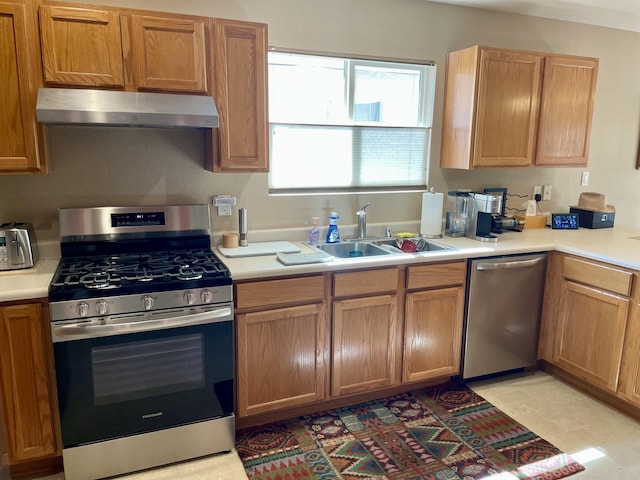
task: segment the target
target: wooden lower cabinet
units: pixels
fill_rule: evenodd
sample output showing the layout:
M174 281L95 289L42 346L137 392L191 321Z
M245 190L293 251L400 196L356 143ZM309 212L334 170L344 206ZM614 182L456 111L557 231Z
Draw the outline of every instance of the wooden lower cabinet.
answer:
M555 359L557 364L599 386L615 392L617 388L629 303L629 298L565 280L561 294L560 311L556 341L556 352Z
M244 416L291 407L324 399L325 393L324 341L325 329L324 310L321 305L310 305L237 315L238 329L237 341L238 349L238 414Z
M237 415L242 426L286 417L287 411L306 412L348 404L351 398L369 398L433 382L459 373L466 271L466 260L416 265L363 269L239 282L235 284L237 339Z
M46 312L46 301L0 306L0 373L3 417L9 465L13 465L56 455L59 451L55 412L57 405L53 392L51 353L52 348L48 330L48 316Z
M381 296L343 300L334 302L333 309L332 350L332 395L337 396L379 389L397 384L399 380L396 370L399 361L397 343L398 334L397 299L396 295L383 295Z
M408 293L406 297L403 368L402 375L403 382L410 382L458 374L460 367L460 359L462 339L462 327L464 307L464 287L452 287L418 292Z
M640 271L634 275L634 291L627 324L627 328L623 350L623 359L620 378L619 389L624 398L635 406L640 407L640 283Z
M630 359L630 334L634 335L629 318L633 297L637 297L638 286L632 270L553 251L549 257L545 290L538 357L551 365L551 370L559 368L584 384L597 388L600 392L619 397L628 384Z

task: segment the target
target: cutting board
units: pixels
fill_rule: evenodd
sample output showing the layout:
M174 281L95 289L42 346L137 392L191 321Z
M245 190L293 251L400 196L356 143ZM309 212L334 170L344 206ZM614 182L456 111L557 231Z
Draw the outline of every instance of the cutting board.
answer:
M272 242L263 242L251 243L247 246L232 248L226 248L219 245L218 249L225 257L232 258L271 255L279 253L297 253L301 252L300 248L289 242L285 241L274 241Z

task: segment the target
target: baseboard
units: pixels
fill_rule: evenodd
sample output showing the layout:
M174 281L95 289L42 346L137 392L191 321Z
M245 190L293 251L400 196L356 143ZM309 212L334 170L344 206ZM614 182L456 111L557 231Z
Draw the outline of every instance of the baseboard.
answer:
M639 407L611 392L604 390L577 376L555 365L543 360L539 360L539 365L542 370L556 377L566 383L580 390L584 393L617 410L635 419L640 421L640 407Z
M59 473L63 472L63 467L62 456L55 456L42 459L14 464L9 466L10 476L11 480L28 480L55 475Z
M247 417L236 417L236 429L258 426L268 423L294 418L305 415L310 415L324 411L365 402L431 386L445 383L454 377L441 377L441 378L415 383L401 385L373 391L369 392L347 395L309 404L278 411L254 415Z

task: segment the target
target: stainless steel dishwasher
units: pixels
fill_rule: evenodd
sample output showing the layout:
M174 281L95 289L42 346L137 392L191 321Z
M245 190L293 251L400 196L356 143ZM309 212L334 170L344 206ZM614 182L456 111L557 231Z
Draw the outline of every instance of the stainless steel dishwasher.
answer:
M470 262L463 365L463 379L471 378L518 369L536 365L539 328L546 268L546 253L537 254L515 255L477 259Z

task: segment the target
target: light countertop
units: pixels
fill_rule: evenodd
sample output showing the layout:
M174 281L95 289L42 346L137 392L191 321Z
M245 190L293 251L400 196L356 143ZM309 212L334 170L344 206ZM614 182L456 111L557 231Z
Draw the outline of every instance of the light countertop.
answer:
M40 298L46 298L48 295L48 287L57 267L59 260L58 258L40 258L34 267L27 269L4 271L0 272L0 302L6 301L21 300Z
M640 271L640 239L640 230L621 227L600 229L581 229L573 231L565 231L546 229L532 229L519 232L506 232L500 235L497 243L485 243L466 238L443 237L434 241L454 247L458 250L436 252L427 254L403 254L352 259L338 259L331 262L291 266L285 266L278 262L275 255L240 258L228 258L217 252L230 271L234 280L241 280L373 267L381 267L392 265L472 258L556 250ZM0 302L41 298L47 298L49 284L58 264L59 258L41 258L36 266L30 269L0 272ZM303 252L312 250L301 242L294 242Z
M554 230L548 228L525 230L521 232L509 231L499 235L497 243L485 243L464 237L458 238L444 237L433 241L457 248L453 251L440 251L424 254L403 254L352 259L337 259L332 262L290 266L285 266L278 262L275 255L256 257L228 258L218 254L230 270L234 280L239 280L362 268L369 267L381 267L406 263L417 263L526 253L555 250L634 269L640 270L640 240L632 239L635 235L640 238L640 230L620 227L602 229ZM304 252L313 251L301 242L294 242Z

